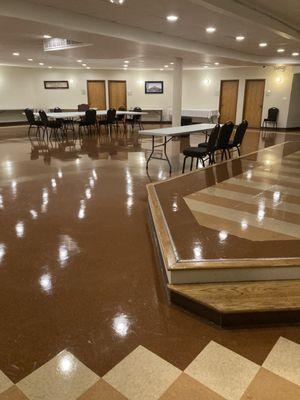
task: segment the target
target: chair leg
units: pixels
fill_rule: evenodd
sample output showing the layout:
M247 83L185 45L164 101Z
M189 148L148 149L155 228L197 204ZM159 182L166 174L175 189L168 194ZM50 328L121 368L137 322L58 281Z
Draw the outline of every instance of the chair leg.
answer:
M185 172L185 168L187 156L184 157L182 172L183 174Z
M194 157L191 157L190 171L192 171L193 167L193 165Z
M196 169L198 169L199 165L199 157L197 157L196 162ZM202 162L202 159L201 160Z

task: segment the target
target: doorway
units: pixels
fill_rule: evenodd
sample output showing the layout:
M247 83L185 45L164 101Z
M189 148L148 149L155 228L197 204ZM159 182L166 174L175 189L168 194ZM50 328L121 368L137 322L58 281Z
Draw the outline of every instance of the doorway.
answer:
M220 94L219 111L220 113L219 122L223 124L228 121L236 122L236 116L238 96L239 80L221 80Z
M110 80L108 81L109 101L109 107L118 110L119 107L126 107L127 109L127 96L126 81L116 80Z
M247 120L249 128L260 128L261 126L262 112L263 108L265 85L265 79L260 79L258 80L246 80L244 97L243 118Z
M105 81L103 80L89 80L87 81L87 85L88 103L90 108L96 108L99 110L105 110L106 108L106 94Z

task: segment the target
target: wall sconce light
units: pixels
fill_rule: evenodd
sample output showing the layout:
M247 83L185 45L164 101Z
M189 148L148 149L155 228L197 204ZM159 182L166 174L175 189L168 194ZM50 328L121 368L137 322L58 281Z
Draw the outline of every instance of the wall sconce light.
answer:
M283 82L283 78L281 76L277 76L279 77L276 77L275 81L277 82L275 83L281 84Z
M206 86L209 86L211 82L210 79L204 79L203 82Z

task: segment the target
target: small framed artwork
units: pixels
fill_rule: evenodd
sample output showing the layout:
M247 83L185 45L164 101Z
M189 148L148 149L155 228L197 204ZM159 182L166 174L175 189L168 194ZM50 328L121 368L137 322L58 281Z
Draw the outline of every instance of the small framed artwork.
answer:
M145 93L148 94L163 94L164 90L164 82L162 81L146 81L145 84Z
M69 89L69 82L67 81L44 81L44 88L47 89Z

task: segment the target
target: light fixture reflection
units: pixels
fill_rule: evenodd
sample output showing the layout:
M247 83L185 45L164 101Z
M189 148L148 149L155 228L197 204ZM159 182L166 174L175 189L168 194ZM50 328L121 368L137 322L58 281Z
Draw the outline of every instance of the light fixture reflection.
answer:
M54 178L52 179L51 180L51 185L54 190L57 186L56 180Z
M79 253L79 249L77 243L68 235L62 235L60 238L60 242L58 248L58 261L60 265L62 268L64 267L71 256L76 254Z
M14 179L11 184L12 193L14 198L16 197L17 193L17 183Z
M0 209L3 209L4 208L3 197L0 193Z
M91 189L89 188L88 187L85 191L85 195L88 200L91 199L92 195Z
M92 173L94 179L97 180L98 178L97 174L95 170L93 170Z
M52 291L52 282L51 275L49 274L46 274L42 275L39 281L41 287L43 291L44 291L48 294L50 294Z
M195 245L193 249L194 257L197 261L198 260L202 258L202 249L200 245L201 244L196 244L198 245Z
M34 210L30 210L30 213L32 217L33 220L34 218L34 220L38 218L38 213Z
M273 193L273 202L276 206L280 201L281 195L280 191L277 191Z
M17 223L15 227L16 234L18 238L22 238L24 235L24 223L21 221Z
M91 176L89 179L89 184L91 188L94 188L95 184L95 182L93 178Z
M58 362L57 369L60 374L66 376L70 377L69 376L74 374L77 368L77 363L75 358L72 354L68 353L65 353L65 354L61 356Z
M119 313L113 318L112 327L114 331L117 335L121 337L125 337L128 334L129 328L131 324L129 319L127 315L123 313Z
M61 169L60 169L57 174L60 179L63 177L63 174Z
M4 258L6 251L6 247L4 243L0 243L0 264L1 264Z
M84 200L81 200L80 204L80 208L78 214L78 218L80 219L84 219L85 217L85 215L86 205Z
M221 242L222 240L222 242L226 240L228 236L228 233L225 231L223 230L219 232L219 238Z
M247 229L248 227L248 223L246 219L243 219L241 222L241 228L243 231Z

